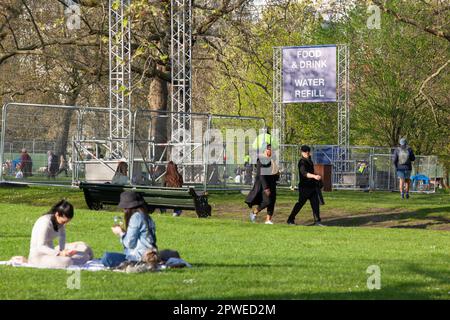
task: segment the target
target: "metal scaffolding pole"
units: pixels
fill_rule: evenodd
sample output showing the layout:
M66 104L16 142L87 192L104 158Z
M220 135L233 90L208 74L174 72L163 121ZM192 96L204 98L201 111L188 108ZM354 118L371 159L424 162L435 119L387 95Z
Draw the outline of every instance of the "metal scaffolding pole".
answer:
M130 138L130 127L131 121L130 116L131 96L131 24L127 11L130 4L130 0L109 0L109 81L110 137L110 142L111 158L128 158L127 142Z
M173 113L171 119L171 142L174 144L176 152L172 152L172 160L178 163L191 161L191 124L192 86L191 63L192 32L191 28L192 22L192 5L191 0L171 0L171 87L172 91L171 110Z
M278 159L281 163L284 159L284 150L283 146L285 143L285 125L286 123L285 106L282 99L282 75L282 47L274 47L273 50L273 119L272 132L277 136L273 137L278 141L280 146Z
M341 185L344 183L343 178L344 173L349 172L349 113L350 115L349 106L349 50L348 45L337 45L337 71L338 75L337 80L338 125L338 146L335 161L334 172L335 174L333 183L337 185Z

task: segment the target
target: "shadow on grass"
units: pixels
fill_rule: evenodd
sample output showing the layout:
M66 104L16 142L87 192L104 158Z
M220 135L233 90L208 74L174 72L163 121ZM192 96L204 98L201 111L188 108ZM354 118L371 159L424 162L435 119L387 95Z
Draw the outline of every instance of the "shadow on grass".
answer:
M445 270L431 270L419 267L415 265L412 264L408 266L407 270L422 276L425 275L429 278L431 278L434 280L444 283L449 286L450 286L450 271L449 269ZM450 261L450 256L448 255L442 259L445 259L443 260ZM450 290L448 293L450 299Z
M440 213L445 212L450 213L450 206L445 207L429 208L418 209L413 211L397 213L382 213L363 215L343 217L328 219L325 223L329 226L340 226L347 227L382 224L392 222L392 225L387 225L387 227L396 228L414 228L425 229L431 226L442 225L448 225L446 229L450 230L450 218L439 216L433 216L433 213ZM416 223L405 225L400 225L398 224L408 220L411 220ZM420 220L426 220L422 223L419 223Z
M398 284L392 285L386 280L381 279L381 287L379 290L375 289L371 290L365 287L356 289L354 288L348 288L348 292L342 291L316 292L286 292L278 294L253 294L229 297L229 299L238 300L246 299L261 300L405 300L428 299L450 299L450 270L434 270L423 268L413 264L405 266L405 270L433 279L429 281L419 283L410 281ZM313 288L317 291L321 288Z
M215 263L195 263L194 267L207 268L227 268L225 269L235 268L278 268L276 267L283 268L289 267L294 268L298 268L307 267L306 265L296 264L285 264L287 263L279 264L264 264L256 263L252 264L250 261L249 263L241 264L237 264Z
M446 292L429 292L424 286L420 286L414 283L406 283L398 286L385 286L378 290L371 290L367 289L364 291L332 292L314 292L310 293L304 292L297 292L299 293L290 292L279 294L269 294L265 295L261 294L257 295L248 295L228 297L224 299L241 300L324 300L422 300L449 299L445 296Z

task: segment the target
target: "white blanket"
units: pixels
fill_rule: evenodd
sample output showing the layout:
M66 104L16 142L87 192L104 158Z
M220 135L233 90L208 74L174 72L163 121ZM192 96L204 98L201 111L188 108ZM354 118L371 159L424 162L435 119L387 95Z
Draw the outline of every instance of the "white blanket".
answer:
M43 266L38 266L27 263L15 258L23 258L21 257L14 257L8 261L0 261L0 265L3 265L17 267L25 267L43 269L56 269L77 270L98 271L107 270L111 270L103 265L100 259L91 260L87 262L81 266L73 265L66 268L59 267L53 267L51 268ZM160 265L159 270L163 270L173 268L181 268L186 267L191 268L192 266L181 258L169 258L165 264ZM121 272L125 272L122 270L112 269L112 271Z
M95 259L97 260L91 260L85 263L84 265L80 266L73 265L66 268L51 268L40 266L33 265L28 263L22 263L10 261L0 261L0 265L3 265L17 267L26 267L44 269L56 269L77 270L82 270L95 271L108 270L108 268L103 265L99 259Z

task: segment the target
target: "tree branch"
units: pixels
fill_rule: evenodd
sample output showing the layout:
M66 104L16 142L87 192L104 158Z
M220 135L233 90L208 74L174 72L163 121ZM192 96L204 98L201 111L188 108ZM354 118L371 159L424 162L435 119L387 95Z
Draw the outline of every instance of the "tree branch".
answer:
M36 23L33 15L25 0L22 0L22 2L25 7L28 14L29 15L34 28L40 40L41 44L44 44L44 40L43 39L39 29Z
M383 11L384 12L389 14L393 16L399 21L412 25L419 28L426 32L436 36L448 40L446 41L450 41L450 32L446 32L441 30L439 30L434 27L429 27L421 25L420 23L415 20L408 17L403 16L391 9L386 7L382 1L380 0L373 0L373 4L374 3L380 7Z
M434 78L439 75L442 70L449 65L450 61L450 59L449 59L440 67L432 74L427 78L425 79L419 89L419 93L414 97L414 100L418 99L420 95L421 96L425 98L427 102L430 106L434 117L435 123L438 124L438 120L434 107L435 103L433 103L433 100L423 91L428 82L432 80Z

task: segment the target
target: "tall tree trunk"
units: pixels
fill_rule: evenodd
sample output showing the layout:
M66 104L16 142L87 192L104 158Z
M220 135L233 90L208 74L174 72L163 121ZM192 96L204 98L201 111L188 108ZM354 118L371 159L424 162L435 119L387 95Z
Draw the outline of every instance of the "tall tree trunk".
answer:
M168 94L169 96L168 83L164 80L156 77L151 80L149 96L148 99L150 110L159 111L168 111ZM152 113L151 128L151 135L154 139L155 143L168 143L168 125L170 124L167 117L160 117L160 113L156 112ZM155 160L160 160L162 155L164 151L164 147L156 147L155 150ZM166 159L167 153L166 153L162 160ZM158 68L162 69L162 66L158 66Z
M58 157L62 155L66 157L68 141L69 139L69 134L72 120L72 116L74 112L73 110L66 110L63 114L62 119L58 127L61 131L57 137L54 153L59 156ZM73 106L76 105L77 100L79 96L81 89L81 85L76 86L70 94L65 101L65 105Z

